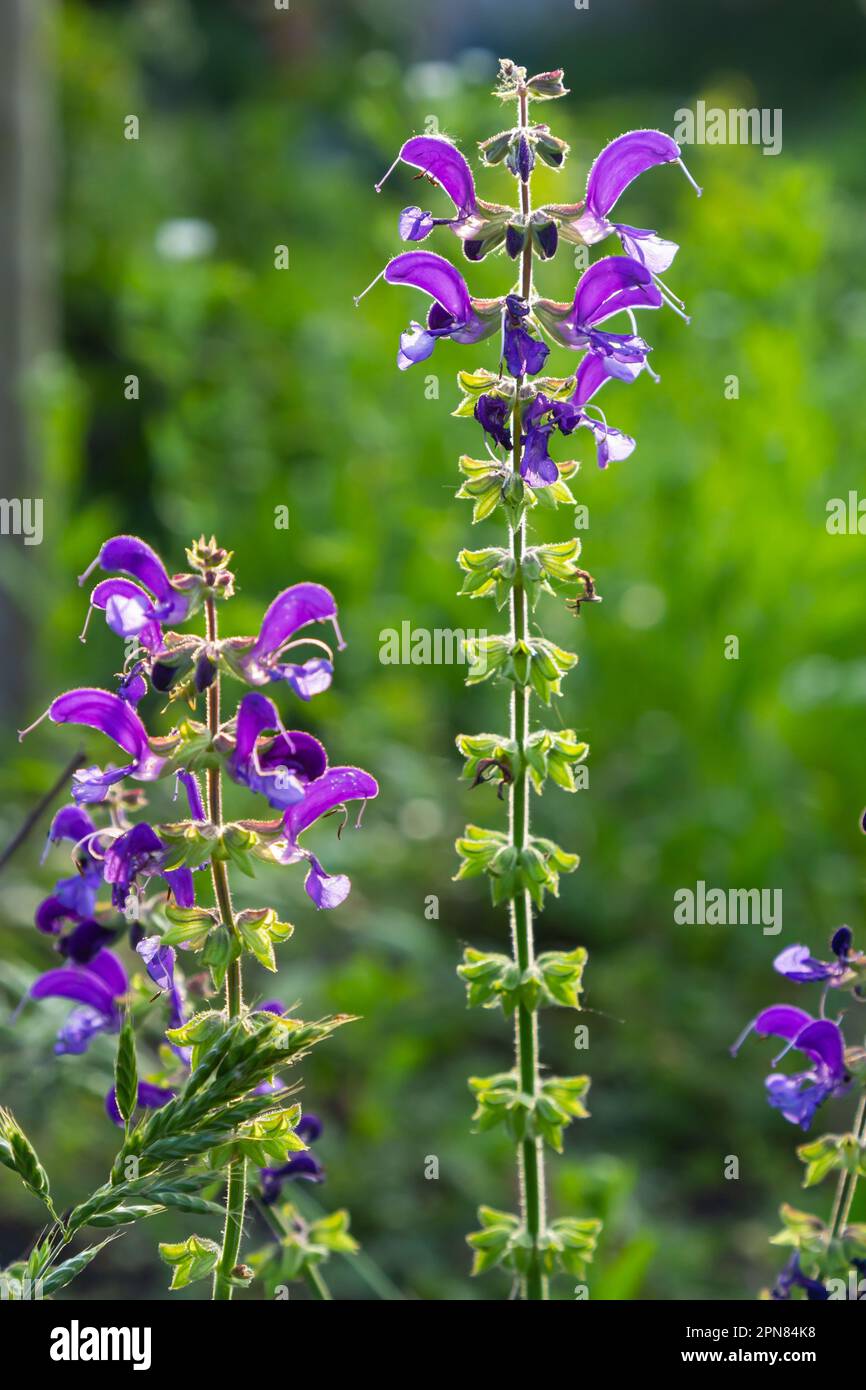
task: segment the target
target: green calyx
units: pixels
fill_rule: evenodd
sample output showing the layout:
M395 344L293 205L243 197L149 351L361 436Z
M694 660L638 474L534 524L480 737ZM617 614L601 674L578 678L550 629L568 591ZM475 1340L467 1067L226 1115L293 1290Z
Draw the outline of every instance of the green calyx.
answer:
M462 861L454 879L459 880L487 874L490 880L492 898L494 905L512 900L527 891L538 908L542 907L546 891L558 896L560 874L574 871L579 866L579 856L567 852L549 839L532 837L523 849L516 848L505 833L469 825L455 844Z
M523 688L530 687L545 704L549 704L553 697L561 694L561 678L577 664L578 656L561 648L545 638L526 638L515 641L508 635L467 638L465 645L465 651L470 664L466 680L466 685L475 685L497 675Z
M533 964L522 970L511 957L503 954L482 952L470 947L464 952L464 962L456 970L467 985L467 1003L469 1007L497 1008L500 1004L506 1016L511 1016L520 1004L532 1012L545 1004L579 1009L583 975L587 960L587 951L581 946L570 952L548 952L538 956Z
M591 1085L589 1076L570 1077L547 1077L534 1095L522 1090L516 1072L510 1071L483 1078L473 1077L468 1080L476 1101L473 1122L480 1133L503 1124L516 1143L528 1139L540 1139L556 1152L562 1153L563 1130L576 1119L586 1118L590 1115L583 1102Z

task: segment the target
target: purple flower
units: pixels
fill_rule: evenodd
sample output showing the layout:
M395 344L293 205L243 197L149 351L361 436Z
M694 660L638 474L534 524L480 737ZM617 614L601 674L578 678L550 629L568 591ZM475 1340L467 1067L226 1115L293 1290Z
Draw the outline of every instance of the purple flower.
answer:
M57 880L53 893L40 904L36 911L35 921L39 930L57 936L62 921L80 922L92 916L102 878L102 863L91 853L91 844L98 834L90 815L79 807L73 805L62 808L55 816L49 829L46 847L70 839L77 848L76 861L78 873Z
M268 1206L280 1198L283 1182L299 1179L318 1183L325 1180L325 1168L312 1153L306 1151L293 1154L285 1164L275 1168L260 1168L260 1176L262 1188L262 1201ZM303 1114L294 1131L304 1143L312 1144L320 1137L322 1130L321 1122L314 1114Z
M77 964L88 964L101 950L115 939L117 932L104 926L92 919L84 919L58 941L57 949L65 958Z
M304 732L284 732L276 707L268 698L258 693L248 693L238 707L235 747L227 763L228 774L237 782L266 797L270 805L281 811L304 798L305 786L323 774L327 766L327 756L324 748L315 738ZM267 730L279 732L266 748L257 749L257 739Z
M797 982L815 982L825 980L837 986L850 971L849 960L853 937L850 928L842 926L834 934L830 942L831 950L838 960L831 963L821 961L811 956L807 946L794 945L783 950L774 961L774 968L785 977Z
M145 782L159 777L166 761L152 752L145 727L135 710L116 694L97 688L81 688L70 691L54 700L45 714L18 737L22 738L46 716L56 724L71 723L93 728L103 733L119 746L132 760L121 768L111 767L103 770L96 766L73 773L72 795L77 804L103 801L110 786L128 776Z
M579 410L575 426L588 428L593 434L596 442L598 466L603 469L612 461L620 461L628 457L635 448L635 439L608 425L603 413L598 407L592 407L601 418L595 419L588 415L586 407L591 398L610 378L604 359L593 353L588 353L581 361L576 373L575 390L569 401Z
M826 1099L844 1094L851 1082L845 1066L844 1039L838 1024L826 1019L815 1020L805 1011L791 1006L777 1005L762 1011L731 1049L735 1056L745 1038L752 1030L763 1036L774 1036L785 1040L787 1045L774 1061L773 1066L792 1048L800 1052L812 1063L808 1069L790 1075L776 1072L771 1073L766 1079L767 1099L771 1106L778 1109L789 1122L808 1129L817 1109Z
M425 327L413 321L401 337L397 361L401 370L429 358L439 338L450 338L462 344L476 343L494 332L499 323L501 301L478 301L471 299L466 283L459 271L441 256L425 251L411 251L393 258L362 295L356 297L356 305L381 277L391 284L406 284L422 290L433 300Z
M122 911L127 901L131 887L139 876L147 876L158 871L166 848L152 827L145 822L140 822L113 840L104 852L104 878L106 883L111 885L113 906Z
M191 819L197 822L202 822L207 819L197 778L195 774L185 770L180 770L177 775L177 779L184 787L187 797Z
M559 475L558 467L550 456L548 447L551 434L557 429L566 434L572 433L580 415L575 407L568 402L554 402L540 391L522 414L522 423L524 430L520 469L521 476L530 487L541 488L555 483Z
M281 662L280 658L296 633L313 622L330 622L334 627L339 649L344 646L337 620L337 607L333 596L326 587L305 581L281 592L270 605L263 618L258 637L248 647L246 638L226 644L226 653L230 662L251 685L262 685L278 681L286 681L300 698L307 700L329 687L334 666L328 658L314 658L302 664ZM308 642L316 639L299 639Z
M485 393L477 399L474 409L474 416L488 435L497 443L507 450L511 450L513 446L512 436L507 423L511 416L511 405L505 398L493 394Z
M144 663L138 661L121 679L117 692L120 698L134 708L146 694L148 688L146 678L142 673L144 668Z
M823 1301L829 1299L829 1292L824 1284L819 1280L810 1278L804 1274L800 1266L799 1251L794 1251L779 1275L771 1293L771 1299L775 1301L790 1300L792 1288L804 1289L808 1301Z
M102 949L86 965L62 967L48 971L35 981L30 990L31 998L61 997L74 1000L78 1006L71 1012L59 1033L54 1051L59 1054L80 1054L86 1051L93 1037L100 1033L118 1031L121 1020L119 1002L127 992L128 983L125 971L120 961L110 950Z
M510 295L506 297L503 315L503 356L509 372L515 377L534 375L541 371L549 354L549 347L531 334L524 326L524 321L530 312L526 301L515 295Z
M117 571L139 582L134 583L127 579L104 581L96 586L91 596L91 606L105 610L107 622L112 631L125 638L135 636L148 650L157 651L162 647L161 624L181 623L190 615L197 593L195 588L180 589L178 576L172 581L157 553L142 540L134 536L120 535L105 542L95 560L78 579L82 585L95 567L108 572Z
M167 1104L176 1094L174 1090L156 1085L142 1080L138 1085L137 1103L139 1107L149 1109L157 1109ZM113 1086L106 1096L105 1106L109 1119L118 1126L123 1126L124 1122L117 1105L116 1096L116 1090Z
M367 801L378 795L378 785L371 775L355 767L336 767L328 770L305 787L303 798L287 808L282 816L286 840L282 848L274 848L275 857L285 865L305 858L310 865L304 888L319 909L328 909L338 906L348 895L352 883L346 875L329 875L315 856L298 845L298 837L319 819L353 800Z
M378 193L398 163L402 161L418 169L442 188L454 205L454 218L436 218L417 207L405 208L401 214L399 227L401 239L414 241L426 238L435 226L446 225L463 237L469 234L468 224L477 210L474 182L469 164L457 148L446 138L436 135L414 137L405 142L393 164L375 187Z
M627 257L607 257L595 263L580 277L572 306L541 299L534 303L535 313L551 336L564 345L576 349L588 348L602 360L607 374L631 382L647 365L648 344L634 332L627 334L602 331L598 326L619 312L626 312L634 324L633 311L638 308L659 308L663 301L649 271L637 261Z
M682 160L679 145L662 131L638 130L620 136L605 147L590 169L584 205L571 209L551 209L566 217L560 231L570 239L588 245L595 245L616 232L626 254L643 264L654 278L668 270L678 250L677 244L659 237L656 232L609 220L608 216L624 191L640 174L657 165L674 162L679 165L700 196L701 190L691 177ZM682 303L657 279L666 302L682 315Z
M142 960L149 976L161 991L170 992L174 990L174 976L175 952L173 947L162 945L158 934L140 940L135 949Z

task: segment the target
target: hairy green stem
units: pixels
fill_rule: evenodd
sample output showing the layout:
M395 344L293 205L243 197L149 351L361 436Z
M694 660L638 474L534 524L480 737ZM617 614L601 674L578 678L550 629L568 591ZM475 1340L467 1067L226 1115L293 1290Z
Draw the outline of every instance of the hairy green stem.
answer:
M239 1156L231 1163L228 1173L225 1222L220 1260L214 1275L213 1300L229 1301L232 1297L231 1272L238 1263L242 1235L246 1194L246 1160ZM215 896L223 925L233 934L235 926L226 862L212 857L211 872ZM238 1017L242 1007L242 982L240 957L230 963L226 974L225 987L226 1010L229 1018ZM208 816L212 825L220 827L222 823L222 793L220 768L216 766L207 768L207 798ZM220 677L218 671L207 692L207 726L212 739L218 734L220 726ZM205 604L207 641L213 644L218 637L215 600L210 595Z
M543 1141L529 1137L518 1146L518 1166L522 1217L533 1246L531 1263L521 1289L526 1300L542 1300L548 1297L547 1280L540 1269L537 1248L545 1227L546 1209ZM510 736L518 750L509 797L509 833L511 845L519 852L528 845L530 814L525 750L529 735L530 689L515 685L510 698ZM533 1096L538 1092L539 1068L537 1014L520 1002L515 1015L515 1049L521 1090ZM521 566L525 549L526 525L525 516L510 531L510 551L515 563L515 579L510 598L510 638L512 647L528 638L528 600L523 584ZM528 892L523 890L510 902L513 955L522 972L533 964L534 958L532 903ZM521 296L528 304L532 291L532 247L528 227L531 204L529 183L520 182L521 208L527 227L521 270ZM513 469L519 474L521 459L521 418L520 391L523 378L516 379L513 424ZM527 126L528 103L526 92L519 93L519 126Z
M843 1171L834 1203L834 1208L829 1229L829 1239L844 1229L848 1223L858 1183L858 1176L856 1172L849 1174ZM860 1099L852 1126L852 1131L862 1144L866 1139L866 1091Z

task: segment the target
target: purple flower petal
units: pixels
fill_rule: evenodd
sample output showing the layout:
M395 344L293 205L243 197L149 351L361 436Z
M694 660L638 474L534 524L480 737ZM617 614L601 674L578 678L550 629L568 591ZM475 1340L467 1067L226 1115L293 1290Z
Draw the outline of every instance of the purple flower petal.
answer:
M808 947L801 945L792 945L778 954L773 963L774 969L785 977L798 982L812 982L828 978L836 972L837 967L820 961L811 956Z
M80 578L79 583L83 581L96 565L106 571L117 571L130 575L146 587L158 599L157 616L167 623L182 622L188 615L191 604L191 595L182 593L175 589L162 561L153 549L138 537L123 535L112 538L103 545L96 559Z
M113 940L116 933L92 919L88 919L81 922L58 943L58 949L65 958L79 965L89 964L99 952Z
M638 130L622 135L607 145L595 160L589 172L586 193L586 207L598 217L606 217L624 191L636 177L655 165L680 160L680 150L676 142L662 132L653 130Z
M414 137L405 142L399 154L400 159L432 177L443 189L453 202L457 219L462 220L476 210L476 199L474 181L469 164L460 151L449 141L441 136L425 136Z
M261 661L274 654L301 628L314 621L336 620L337 608L333 595L324 586L306 581L286 589L277 596L265 613L257 640L246 656L256 661Z
M844 1056L844 1041L839 1026L830 1020L822 1019L811 1023L798 1034L794 1043L795 1048L826 1069L831 1080L835 1083L841 1081L846 1075Z
M326 658L313 658L302 664L280 664L273 668L275 679L284 679L301 699L308 701L315 695L323 692L330 687L333 674L333 664Z
M194 882L192 872L189 868L183 866L173 870L161 870L161 876L168 885L178 906L182 908L192 908L195 904Z
M328 771L305 789L303 799L286 810L283 820L289 842L293 845L299 836L320 817L345 802L360 799L371 799L378 795L378 784L371 775L356 767L336 767Z
M128 979L124 968L118 957L110 951L104 949L90 962L88 969L99 977L113 993L114 997L119 998L126 994L128 987Z
M135 636L148 651L159 651L162 647L162 629L155 615L153 601L147 593L132 581L121 578L114 578L100 582L92 592L90 600L91 606L105 611L107 625L111 631L125 639Z
M162 945L160 936L156 935L142 939L136 947L136 952L141 958L149 976L161 991L170 991L174 986L175 951L173 947Z
M766 1036L770 1035L793 1041L802 1030L813 1022L810 1014L794 1006L782 1005L768 1007L758 1015L754 1022L754 1030L761 1035Z
M351 889L351 882L348 876L341 874L332 876L328 874L316 857L310 855L310 867L304 886L307 894L319 909L325 910L337 907L347 898Z
M78 688L56 698L49 708L48 714L52 722L81 724L101 731L138 762L148 756L149 752L147 733L138 715L116 694L97 688Z
M660 275L667 271L672 263L679 248L678 244L662 238L652 230L635 228L624 224L617 224L616 229L626 255L635 259L645 266L653 275Z
M180 770L177 775L178 779L183 786L186 792L191 817L194 821L201 822L207 819L199 785L196 775L186 770Z
M48 838L52 843L67 839L76 843L92 833L96 828L90 815L75 805L67 805L57 812L51 824L48 834Z
M388 283L409 285L422 290L436 300L457 323L466 324L472 316L472 306L466 282L460 272L443 257L429 251L412 251L397 256L389 262L384 271L384 278Z
M114 994L109 986L94 970L92 961L88 968L59 967L46 972L35 981L30 990L31 997L38 999L58 997L69 999L88 1006L104 1018L112 1018L114 1011Z
M592 326L600 323L625 308L659 308L663 302L661 294L655 285L648 269L637 261L627 257L605 257L593 264L581 277L576 289L573 307L573 322L575 326Z

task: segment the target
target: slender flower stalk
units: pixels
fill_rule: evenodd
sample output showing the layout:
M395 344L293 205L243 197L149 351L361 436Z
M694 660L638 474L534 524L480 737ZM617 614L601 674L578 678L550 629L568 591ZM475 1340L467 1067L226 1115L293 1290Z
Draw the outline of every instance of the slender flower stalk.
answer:
M516 856L520 858L529 844L530 814L527 753L530 725L530 687L514 684L510 693L510 737L516 752L513 776L509 789L509 840ZM537 1247L545 1228L546 1202L543 1140L540 1136L529 1136L519 1143L519 1179L522 1217L533 1247ZM529 635L528 599L522 578L526 546L526 513L510 525L510 552L515 578L509 601L511 647L525 646ZM529 1096L537 1097L539 1088L538 1014L521 999L515 1012L515 1047L521 1090ZM521 975L535 968L532 903L528 889L521 890L510 902L514 962ZM521 475L523 436L520 399L524 378L521 374L516 380L513 414L513 475ZM529 1300L547 1298L547 1283L538 1260L532 1260L525 1276L525 1294ZM532 242L527 238L521 257L521 299L530 304L533 290ZM527 226L531 215L530 178L520 182L521 210ZM518 98L518 130L524 131L528 123L528 96L522 88Z
M514 1066L506 1072L470 1080L479 1132L503 1124L516 1145L519 1214L480 1207L481 1230L469 1236L476 1274L500 1265L528 1301L548 1298L550 1276L561 1272L583 1279L601 1227L595 1218L546 1217L545 1148L562 1152L564 1128L585 1115L589 1077L543 1074L539 1054L539 1010L543 1005L579 1009L586 950L535 952L533 920L548 892L558 893L559 875L577 869L578 856L533 833L530 801L550 781L573 793L589 749L572 729L535 728L533 699L548 707L578 658L539 634L534 614L539 595L565 596L574 613L599 598L593 577L578 565L579 539L538 545L530 535L528 520L537 505L574 506L568 483L579 464L555 461L549 449L554 438L585 429L593 434L599 467L630 456L636 442L609 424L592 398L609 380L631 383L649 368L650 345L638 334L635 311L670 306L684 318L681 302L657 278L672 262L678 248L655 233L610 220L614 206L636 176L655 166L681 162L678 145L661 131L643 130L621 136L602 152L589 171L584 202L532 206L532 177L538 162L559 170L567 158L568 144L530 116L530 104L566 96L561 70L528 77L525 69L503 60L496 95L516 110L516 123L480 144L483 165L505 164L519 185L517 208L479 199L468 162L452 142L440 136L415 136L405 142L389 174L402 162L424 173L451 201L455 216L438 216L415 205L402 210L397 225L402 240L419 243L441 227L457 236L470 263L500 251L518 266L517 280L497 299L474 299L460 272L439 254L413 249L393 258L376 279L421 290L432 300L425 323L412 321L400 340L397 363L401 371L429 358L442 339L470 346L497 337L496 371L483 368L457 375L464 396L454 413L482 426L487 456L459 460L464 479L457 496L474 502L473 522L482 522L501 508L508 528L507 544L460 552L464 595L490 598L509 615L508 632L467 641L470 686L492 678L508 689L508 733L461 734L457 741L473 786L492 782L509 803L506 831L469 825L457 846L462 861L457 878L488 875L494 905L509 904L512 954L468 949L460 969L470 1006L499 1007L514 1022ZM537 296L533 265L553 258L561 242L587 248L616 234L626 255L598 259L579 279L571 305ZM551 349L546 340L584 355L564 377L541 376Z
M213 1296L215 1300L230 1300L233 1292L232 1271L238 1263L243 1226L246 1195L246 1161L242 1154L229 1163L227 1183L226 1212L221 1256L214 1275ZM214 857L210 863L214 893L222 924L236 942L237 934L226 863ZM240 1017L242 1006L242 957L240 953L227 966L225 981L225 1001L227 1018L234 1019ZM221 770L218 763L207 769L207 807L210 823L217 828L222 828L222 803ZM218 738L220 727L220 676L218 671L207 690L206 699L207 726L212 740ZM216 650L218 638L218 620L214 598L209 596L205 603L207 644L211 650Z

